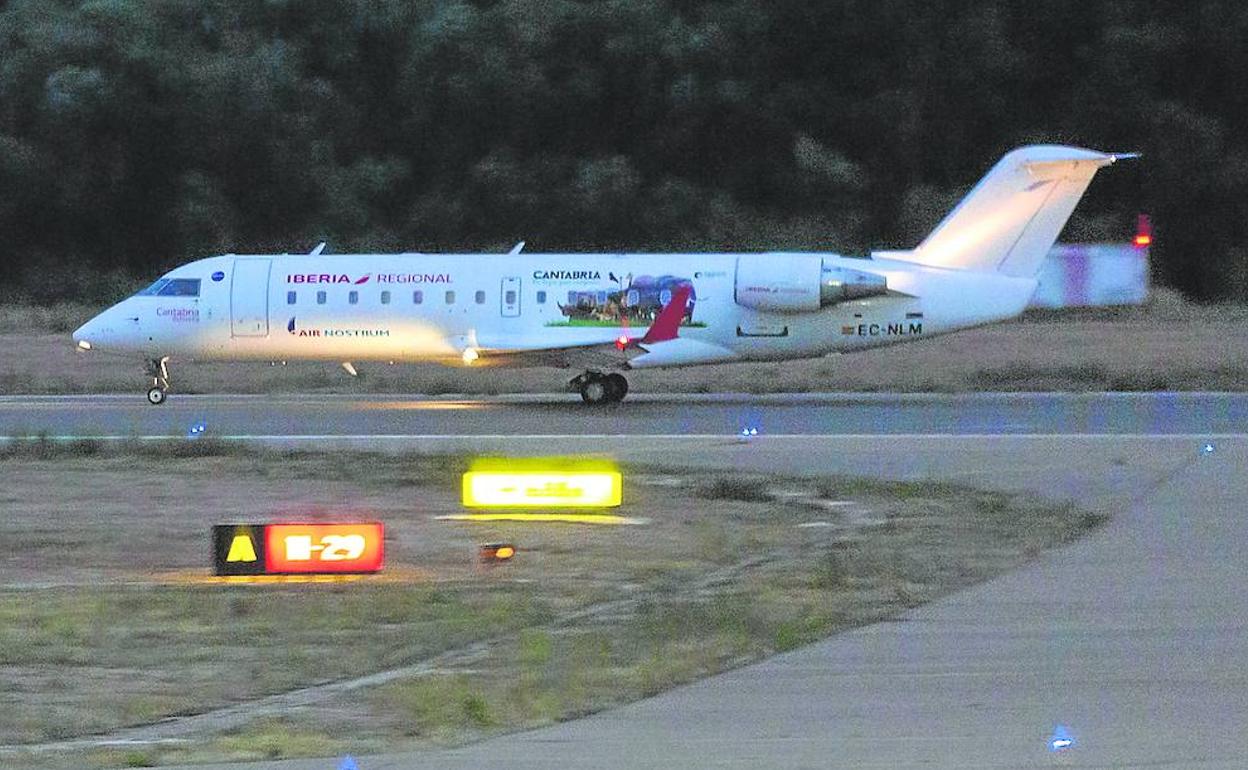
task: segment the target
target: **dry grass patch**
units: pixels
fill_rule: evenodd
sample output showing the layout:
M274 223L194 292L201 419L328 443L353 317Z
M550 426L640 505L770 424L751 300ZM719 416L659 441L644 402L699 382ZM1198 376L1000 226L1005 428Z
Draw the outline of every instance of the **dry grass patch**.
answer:
M459 510L457 483L465 458L251 450L231 444L174 442L197 447L189 456L164 444L106 447L35 440L0 455L7 501L0 537L10 548L0 559L0 743L34 743L146 724L140 734L159 741L164 716L202 712L274 693L421 663L404 677L364 690L327 696L315 707L213 728L211 718L188 743L91 752L90 761L109 765L370 751L424 743L444 745L591 713L891 615L1010 568L1099 524L1099 519L1070 509L945 484L872 482L855 479L800 480L744 475L717 481L656 468L632 473L624 515L666 514L644 526L593 527L447 523L432 516ZM185 578L206 571L208 525L220 520L258 520L305 510L363 513L386 522L390 578L329 585L246 586L196 583ZM473 561L477 542L515 541L521 554L507 566L485 569ZM39 751L23 762L48 766L88 755Z

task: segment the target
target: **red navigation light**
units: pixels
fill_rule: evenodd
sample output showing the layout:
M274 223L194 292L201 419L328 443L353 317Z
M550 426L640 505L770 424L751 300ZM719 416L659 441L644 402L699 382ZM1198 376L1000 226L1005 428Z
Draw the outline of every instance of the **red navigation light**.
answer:
M1137 248L1144 248L1150 246L1152 242L1152 229L1150 217L1146 214L1140 214L1137 219L1137 233L1133 240L1133 245Z
M628 345L629 341L628 337L625 335L621 335L616 339L615 344L618 349L622 351L626 349Z

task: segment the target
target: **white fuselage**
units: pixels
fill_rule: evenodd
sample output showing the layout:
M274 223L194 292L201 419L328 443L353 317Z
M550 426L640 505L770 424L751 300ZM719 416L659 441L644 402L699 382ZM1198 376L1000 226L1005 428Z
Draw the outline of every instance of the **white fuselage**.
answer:
M734 360L778 360L812 357L918 339L1012 317L1023 310L1037 286L1035 279L927 266L900 259L853 259L831 254L522 254L224 256L198 260L167 273L162 280L181 281L172 293L139 293L106 310L74 334L81 347L158 359L214 361L241 360L413 361L534 363L525 354L606 348L621 337L638 342L677 282L692 284L690 310L677 340L619 347L619 364L633 367L689 365ZM797 270L821 262L825 279L840 269L884 278L888 293L828 303L814 308L778 311L740 300L747 289L784 301L785 293L806 291L783 282L745 287L740 276L765 274L773 263Z

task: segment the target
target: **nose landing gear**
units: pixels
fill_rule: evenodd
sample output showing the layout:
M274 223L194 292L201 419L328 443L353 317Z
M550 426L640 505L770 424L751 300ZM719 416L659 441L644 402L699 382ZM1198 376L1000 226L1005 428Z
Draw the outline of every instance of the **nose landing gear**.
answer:
M591 370L579 375L569 383L570 388L579 391L584 402L591 405L600 405L622 401L628 391L628 382L623 375L616 373L605 374Z
M152 378L153 385L147 392L147 399L151 405L162 405L166 400L169 387L169 375L167 365L169 356L148 360L145 365L145 373Z

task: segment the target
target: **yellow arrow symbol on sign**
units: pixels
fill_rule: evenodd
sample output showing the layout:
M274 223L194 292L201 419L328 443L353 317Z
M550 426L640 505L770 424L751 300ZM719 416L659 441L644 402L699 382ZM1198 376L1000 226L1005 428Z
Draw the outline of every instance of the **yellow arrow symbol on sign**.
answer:
M234 536L226 560L228 562L255 562L257 558L252 540L249 534L238 533Z

